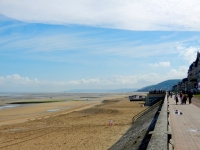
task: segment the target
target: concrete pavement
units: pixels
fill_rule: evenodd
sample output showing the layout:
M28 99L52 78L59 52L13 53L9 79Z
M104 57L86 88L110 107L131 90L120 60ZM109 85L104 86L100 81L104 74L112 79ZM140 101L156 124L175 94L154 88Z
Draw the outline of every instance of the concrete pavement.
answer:
M200 150L200 108L192 104L188 104L188 102L187 100L187 104L180 104L180 99L178 105L176 105L174 98L175 97L167 99L169 100L169 108L171 124L172 132L172 137L174 145L174 149L177 150Z

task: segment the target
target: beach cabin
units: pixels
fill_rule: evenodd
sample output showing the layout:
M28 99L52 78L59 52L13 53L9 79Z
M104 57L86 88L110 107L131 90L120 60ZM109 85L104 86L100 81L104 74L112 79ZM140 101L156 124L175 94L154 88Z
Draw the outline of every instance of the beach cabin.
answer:
M133 96L129 96L129 100L132 101L140 101L144 100L145 97L144 97L140 95L131 95Z

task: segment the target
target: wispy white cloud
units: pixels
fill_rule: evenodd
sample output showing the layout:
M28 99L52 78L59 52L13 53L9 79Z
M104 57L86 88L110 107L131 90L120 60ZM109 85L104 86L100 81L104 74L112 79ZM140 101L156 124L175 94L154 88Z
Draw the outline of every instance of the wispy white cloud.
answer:
M5 35L0 37L0 44L1 48L0 51L4 51L6 53L11 52L16 53L20 52L33 53L42 52L47 53L52 52L65 51L65 52L69 51L80 52L76 55L82 54L83 50L85 54L87 54L99 56L104 55L122 56L129 57L146 57L162 55L177 53L174 48L178 45L174 41L154 43L152 42L146 43L142 40L144 39L133 41L130 40L125 37L118 37L118 36L111 38L104 36L106 35L99 36L99 34L95 32L88 31L87 33L83 32L76 33L60 33L60 31L55 34L50 31L48 34L44 33L40 33L34 34L36 33L28 34L16 33L12 35ZM90 36L94 34L98 36L96 36ZM55 58L58 60L63 60L61 59ZM42 57L49 56L47 55Z
M38 52L38 51L42 52L59 51L76 49L78 44L79 46L79 48L84 45L85 42L88 42L84 39L78 38L78 35L74 35L70 34L66 35L59 33L57 35L53 34L49 35L41 34L36 35L32 34L28 35L20 34L15 34L11 36L5 36L0 38L1 40L0 44L2 44L1 49L1 50L10 51L26 50L28 52ZM8 44L11 43L13 44Z
M200 19L200 1L196 0L190 0L190 3L186 0L179 1L169 0L161 0L157 1L155 0L151 1L147 0L140 1L132 0L102 0L104 1L90 0L85 1L83 0L76 0L72 1L68 0L56 0L58 1L50 0L23 0L19 1L11 0L0 0L0 14L19 20L27 22L32 22L54 24L74 24L94 26L102 27L123 29L132 30L189 30L200 31Z
M177 32L173 32L173 33L168 35L164 35L159 38L162 40L168 40L177 36Z
M179 53L179 56L184 58L184 59L190 63L194 62L196 58L198 50L199 51L200 51L200 47L195 47L191 46L187 47L183 46L180 42L179 44L178 42L177 49Z
M158 67L169 67L170 66L170 62L168 61L166 62L161 62L153 64L149 64L149 66Z
M177 69L171 69L167 75L166 74L167 78L172 79L182 79L187 77L187 74L189 66L181 66Z

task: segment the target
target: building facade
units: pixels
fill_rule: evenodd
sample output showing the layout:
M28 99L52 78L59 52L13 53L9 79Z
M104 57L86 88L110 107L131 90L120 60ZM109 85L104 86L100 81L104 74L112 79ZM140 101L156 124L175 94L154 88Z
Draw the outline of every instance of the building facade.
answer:
M200 92L200 52L197 52L197 56L195 61L192 63L191 64L189 67L187 75L187 78L185 78L180 82L176 85L175 84L172 88L173 91L177 92L182 91L186 92L192 90L194 93L199 92Z

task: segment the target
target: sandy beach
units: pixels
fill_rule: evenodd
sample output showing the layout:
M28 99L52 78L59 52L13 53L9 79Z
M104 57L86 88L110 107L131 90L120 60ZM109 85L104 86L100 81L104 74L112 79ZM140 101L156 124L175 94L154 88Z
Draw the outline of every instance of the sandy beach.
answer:
M19 150L36 150L40 149L45 150L53 150L57 149L62 150L70 149L79 150L90 150L88 149L104 150L110 147L127 131L131 124L132 117L141 111L146 108L140 106L145 103L142 101L130 102L127 97L131 94L118 94L113 94L89 95L83 94L67 96L56 96L51 99L54 100L63 100L59 102L37 104L22 106L0 110L0 149ZM0 97L0 105L5 104L5 97ZM109 120L115 121L114 122L113 126L109 126ZM14 98L9 100L9 102L17 101L21 98L15 99ZM36 100L40 100L49 100L49 98L41 98ZM33 101L33 99L27 97L26 101Z

